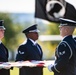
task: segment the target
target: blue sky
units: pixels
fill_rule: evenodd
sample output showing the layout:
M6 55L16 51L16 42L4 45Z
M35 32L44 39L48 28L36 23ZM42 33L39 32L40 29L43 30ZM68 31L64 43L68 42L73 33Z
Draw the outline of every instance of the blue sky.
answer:
M34 13L35 11L35 6L34 8L35 4L35 0L0 0L0 12L4 12L17 13ZM74 0L65 0L72 4L76 7L76 1Z

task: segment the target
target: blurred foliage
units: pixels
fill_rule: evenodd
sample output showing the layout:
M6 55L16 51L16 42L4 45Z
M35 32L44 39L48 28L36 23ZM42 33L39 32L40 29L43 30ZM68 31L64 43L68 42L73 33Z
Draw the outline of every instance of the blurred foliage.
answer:
M49 29L48 33L52 35L59 35L59 27L58 29L59 24L57 23L49 23L48 26L48 31Z
M73 34L76 35L76 27L75 30Z
M2 40L3 42L6 46L6 48L7 46L9 50L15 50L16 48L19 44L19 42L21 38L19 34L20 34L22 27L22 26L17 23L12 22L14 21L12 17L11 18L11 14L5 13L0 13L0 20L4 20L4 25L6 29L5 32L5 36ZM20 37L20 38L19 39L19 37Z
M49 35L60 35L59 28L58 29L59 25L58 23L50 23L48 26L49 31ZM53 48L56 48L54 47L58 45L60 41L50 41L51 48L54 50Z

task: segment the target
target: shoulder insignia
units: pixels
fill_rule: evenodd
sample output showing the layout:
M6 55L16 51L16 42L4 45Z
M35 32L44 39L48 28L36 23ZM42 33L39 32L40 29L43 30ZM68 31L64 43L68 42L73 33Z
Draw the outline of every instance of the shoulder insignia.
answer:
M19 51L19 54L24 54L24 52Z
M64 55L65 53L65 51L61 52L59 52L59 55Z

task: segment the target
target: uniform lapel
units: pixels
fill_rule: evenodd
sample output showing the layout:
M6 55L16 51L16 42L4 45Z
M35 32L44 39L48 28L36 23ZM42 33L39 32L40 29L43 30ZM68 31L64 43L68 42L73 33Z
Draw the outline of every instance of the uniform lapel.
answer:
M33 46L31 48L33 48L34 51L35 51L40 57L41 53L39 52L38 47L40 48L37 43L37 45L35 45L28 39L28 43L30 43L31 46ZM40 49L40 50L42 50ZM37 46L38 46L38 47Z

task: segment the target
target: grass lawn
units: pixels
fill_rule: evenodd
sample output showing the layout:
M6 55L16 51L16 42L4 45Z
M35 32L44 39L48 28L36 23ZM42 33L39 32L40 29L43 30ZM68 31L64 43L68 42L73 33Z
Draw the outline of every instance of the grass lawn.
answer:
M9 72L11 72L11 75L19 75L18 69L19 70L18 68L15 68ZM47 68L44 68L43 71L43 75L53 75L53 72L49 72Z

